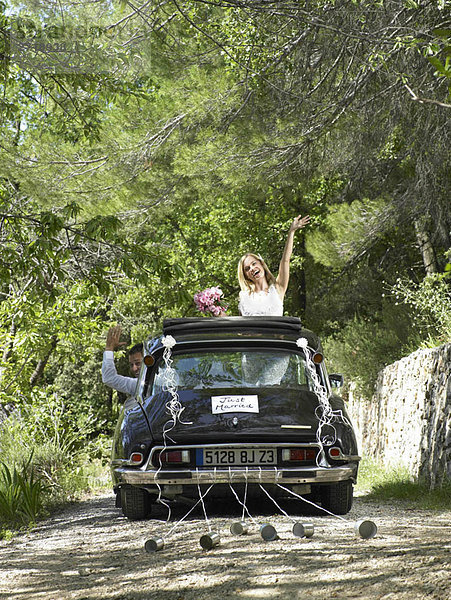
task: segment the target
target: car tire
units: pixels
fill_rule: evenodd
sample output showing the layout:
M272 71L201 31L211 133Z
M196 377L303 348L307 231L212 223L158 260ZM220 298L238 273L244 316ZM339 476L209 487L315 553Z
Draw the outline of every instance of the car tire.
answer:
M130 486L120 488L121 502L121 506L124 516L131 520L142 520L149 516L151 512L151 497L147 491L141 488Z
M343 481L335 484L328 485L321 488L321 503L323 508L337 515L343 515L349 512L353 503L353 486L351 481Z

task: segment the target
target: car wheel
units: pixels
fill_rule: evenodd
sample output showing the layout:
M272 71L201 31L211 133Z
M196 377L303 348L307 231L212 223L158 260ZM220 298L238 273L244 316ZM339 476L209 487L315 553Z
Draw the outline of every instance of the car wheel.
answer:
M353 486L351 481L344 481L334 484L328 485L321 488L321 505L327 510L335 514L342 515L348 513L352 507L353 499Z
M144 519L150 515L151 509L151 498L148 492L141 488L130 486L120 488L121 500L121 506L124 516L132 520L139 520Z

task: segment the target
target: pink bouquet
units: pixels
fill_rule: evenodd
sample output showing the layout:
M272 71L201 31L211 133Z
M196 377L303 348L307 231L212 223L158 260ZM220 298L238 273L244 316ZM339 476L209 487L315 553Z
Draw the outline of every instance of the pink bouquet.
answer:
M228 306L222 303L223 293L219 287L211 287L199 292L194 295L194 301L198 310L203 313L213 316L221 316L227 311Z

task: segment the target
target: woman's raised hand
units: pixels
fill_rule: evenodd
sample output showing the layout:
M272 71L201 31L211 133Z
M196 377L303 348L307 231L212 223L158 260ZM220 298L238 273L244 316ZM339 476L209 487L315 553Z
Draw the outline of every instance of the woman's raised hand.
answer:
M290 227L290 231L295 231L304 227L310 222L310 217L311 216L307 215L303 217L299 214L293 221L293 222Z

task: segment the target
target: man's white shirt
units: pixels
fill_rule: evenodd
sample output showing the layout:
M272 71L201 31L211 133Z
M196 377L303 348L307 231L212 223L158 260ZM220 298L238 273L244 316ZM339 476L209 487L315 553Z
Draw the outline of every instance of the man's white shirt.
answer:
M119 375L117 372L114 361L114 352L110 350L106 350L103 355L102 368L101 370L103 383L116 390L125 393L129 395L133 395L135 391L138 379L136 378Z

